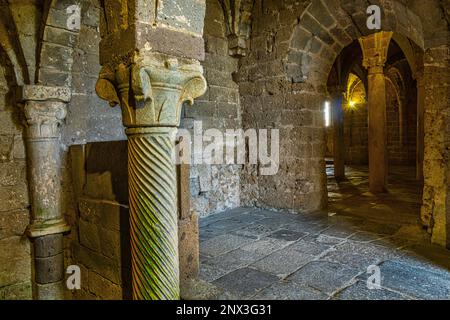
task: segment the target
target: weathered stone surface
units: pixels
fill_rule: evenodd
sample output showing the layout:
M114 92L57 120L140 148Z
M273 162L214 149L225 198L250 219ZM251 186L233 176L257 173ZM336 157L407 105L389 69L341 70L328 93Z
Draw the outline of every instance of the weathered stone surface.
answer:
M11 211L7 213L0 213L0 239L2 239L14 236L22 236L24 235L30 219L28 210L19 210L17 211Z
M329 297L327 295L313 288L295 283L296 282L286 282L278 282L271 285L252 297L252 299L257 300L325 300Z
M35 279L36 283L41 284L46 284L53 283L61 281L64 277L64 258L62 252L58 254L50 257L42 258L35 258Z
M356 283L346 288L337 294L333 299L340 300L400 300L409 299L408 295L406 297L395 292L384 289L375 289L371 290L367 288L367 283L364 281L357 281Z
M2 251L0 267L0 282L1 286L6 286L31 280L31 270L30 247L29 241L20 237L11 237L0 240L0 253Z
M100 298L104 300L120 300L122 297L122 291L120 286L111 282L95 272L90 272L89 277L89 283L88 285L90 292L94 293Z
M63 245L62 238L63 238L62 234L53 234L55 235L50 235L42 237L39 237L34 240L34 253L35 257L44 258L50 257L54 256L63 252Z
M121 284L121 277L120 262L113 260L82 246L77 245L73 245L72 250L74 257L77 261L81 261L87 268L91 269L101 275L108 280L112 282L117 284Z
M224 289L233 294L240 295L240 296L250 298L262 289L277 281L277 277L268 273L266 273L253 269L247 268L243 268L230 273L212 283Z
M231 251L240 247L252 241L251 239L244 237L232 235L223 235L211 239L204 242L200 250L201 254L213 257Z
M288 280L295 282L301 285L306 285L330 296L334 292L343 287L353 278L359 273L355 270L350 269L342 265L325 261L314 261L309 263L288 277Z
M79 224L80 244L94 251L100 252L100 231L97 225L92 223L86 222L83 220L79 220Z
M383 274L382 286L398 291L403 292L413 297L421 299L449 299L450 295L450 278L447 273L439 272L429 271L412 266L405 265L400 263L388 261L380 265L382 276Z
M36 299L41 300L59 300L63 299L64 295L64 283L62 280L61 282L57 282L45 284L41 284L37 283L36 286Z
M221 294L221 290L220 290L215 286L209 283L199 279L191 279L180 283L180 295L183 300L213 300L217 298Z
M199 235L198 218L198 214L194 213L189 217L178 221L178 234L179 242L178 242L180 266L180 277L182 283L184 279L191 279L197 277L199 272Z
M31 296L32 288L31 282L22 282L24 283L20 283L0 288L0 300L28 300L32 299L32 294Z

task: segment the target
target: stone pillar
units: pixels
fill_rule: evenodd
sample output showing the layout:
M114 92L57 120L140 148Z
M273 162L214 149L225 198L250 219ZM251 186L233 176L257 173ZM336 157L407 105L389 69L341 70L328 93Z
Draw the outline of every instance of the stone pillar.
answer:
M61 181L60 171L61 167L60 154L60 127L66 116L66 104L71 100L70 88L60 87L49 87L34 85L21 87L21 99L24 103L24 112L26 120L26 138L30 195L32 218L26 234L34 241L35 279L35 299L64 299L64 288L63 284L64 274L63 233L69 231L69 227L64 219L61 204Z
M199 236L198 213L190 211L190 165L186 164L181 164L177 166L178 186L178 193L179 197L178 202L179 222L178 220L179 243L180 279L183 288L183 283L190 279L197 279L199 272Z
M102 98L109 101L111 105L120 104L122 108L123 121L128 137L128 157L130 220L132 267L132 287L134 299L179 299L179 279L177 179L175 160L175 139L180 120L182 103L187 100L192 104L194 98L202 95L206 90L206 83L200 63L192 59L178 59L164 54L154 53L144 50L120 62L105 64L102 69L96 87L97 94Z
M424 180L423 166L424 164L424 141L425 137L424 120L424 115L425 93L425 85L423 79L423 71L417 73L416 77L417 85L417 135L416 158L416 176L417 180L422 181Z
M386 62L389 45L392 36L392 32L386 32L382 31L359 39L362 49L364 58L363 61L363 66L368 69L368 99L369 121L369 188L372 193L386 192L388 169L387 146L386 104L386 87L384 71L384 66Z
M341 88L335 88L330 92L331 98L331 105L333 120L333 146L334 168L334 175L337 180L341 180L345 178L345 154L344 131L344 123L343 100L344 90Z
M407 141L407 122L406 115L407 101L405 96L403 92L402 91L399 95L398 101L399 105L399 113L398 117L399 125L399 138L400 148L404 148Z

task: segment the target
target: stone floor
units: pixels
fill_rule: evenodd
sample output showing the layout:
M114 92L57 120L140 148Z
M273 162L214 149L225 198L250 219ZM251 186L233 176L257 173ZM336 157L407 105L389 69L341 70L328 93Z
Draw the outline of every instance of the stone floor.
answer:
M329 209L325 212L296 214L251 208L241 208L214 215L200 220L201 279L218 287L221 293L217 299L313 299L450 299L450 251L429 244L429 236L418 226L420 187L414 180L412 171L407 168L394 168L390 176L389 194L375 196L368 192L367 168L347 168L348 180L338 183L331 177L332 169L328 168L329 178ZM367 269L373 265L378 266L381 273L381 288L368 290L367 281L372 274Z

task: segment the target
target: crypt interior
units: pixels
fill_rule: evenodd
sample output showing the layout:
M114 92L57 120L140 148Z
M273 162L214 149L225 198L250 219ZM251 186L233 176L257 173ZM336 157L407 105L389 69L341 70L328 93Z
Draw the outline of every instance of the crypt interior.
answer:
M450 0L55 0L0 0L0 300L31 299L43 300L214 299L353 300L450 299ZM175 164L178 128L194 133L199 122L204 130L279 130L278 172L269 176L261 174L262 163ZM367 7L373 3L381 8L381 29L369 30ZM376 290L368 288L369 268L379 268L382 282ZM68 276L79 271L79 287L69 288Z

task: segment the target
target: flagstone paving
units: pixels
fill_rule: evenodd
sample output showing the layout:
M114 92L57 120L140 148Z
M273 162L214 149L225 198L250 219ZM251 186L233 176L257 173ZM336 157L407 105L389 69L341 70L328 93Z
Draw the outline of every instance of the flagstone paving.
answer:
M298 213L278 212L255 208L240 208L213 215L200 220L200 278L216 286L221 293L216 299L367 299L386 300L409 299L450 299L450 251L429 243L429 236L418 224L420 201L419 187L408 170L398 167L391 175L390 193L376 196L367 192L367 172L362 168L348 168L346 181L338 183L329 174L329 207L327 211L311 213ZM373 284L373 266L377 266L381 276L380 288L368 289L368 283Z

